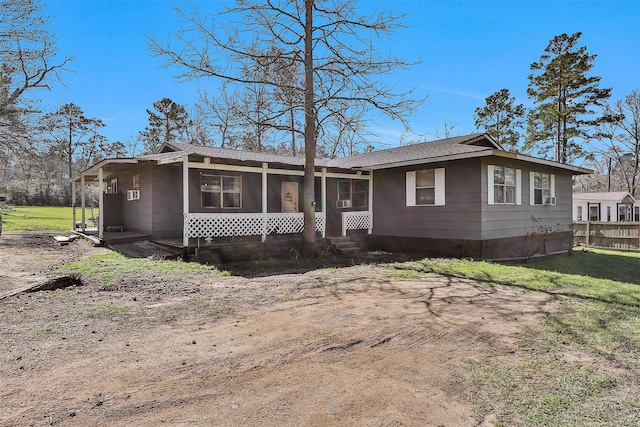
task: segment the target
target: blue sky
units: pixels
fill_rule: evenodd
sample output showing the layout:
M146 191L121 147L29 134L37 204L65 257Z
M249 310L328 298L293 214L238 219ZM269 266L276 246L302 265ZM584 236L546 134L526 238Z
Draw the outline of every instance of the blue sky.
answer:
M408 27L394 32L393 39L380 46L402 59L423 61L410 69L385 78L403 88L416 87L418 96L429 95L422 108L411 120L412 126L428 140L444 133L444 122L455 123L454 134L475 133L473 117L475 108L483 106L485 97L502 88L508 88L518 101L528 107L533 106L526 94L530 64L539 59L549 41L558 34L582 31L581 44L587 46L589 54L598 54L592 74L602 76L601 87L613 87L612 100L622 98L640 85L640 0L505 1L413 0L361 0L360 4L367 9L377 5L379 9L408 14L404 21ZM62 75L66 87L56 84L51 91L43 91L37 94L44 102L44 109L53 110L63 103L72 102L81 107L87 116L102 118L106 125L102 133L112 142L118 140L126 143L147 125L146 109L164 96L186 106L195 104L198 88L196 83L177 83L172 77L178 70L161 68L162 59L150 57L144 34L155 34L164 40L179 27L179 21L169 0L45 0L47 14L51 16L53 29L57 36L60 55L77 57L70 65L73 72ZM401 126L392 122L381 122L376 131L384 142L392 146L398 144ZM202 11L231 2L195 1Z

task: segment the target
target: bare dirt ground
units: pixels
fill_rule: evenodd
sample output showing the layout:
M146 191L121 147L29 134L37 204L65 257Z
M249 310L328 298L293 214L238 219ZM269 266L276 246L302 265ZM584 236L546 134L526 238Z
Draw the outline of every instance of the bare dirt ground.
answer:
M434 275L411 275L381 266L364 265L261 277L223 277L213 274L181 282L166 282L157 277L139 277L105 290L96 282L59 290L25 293L0 301L0 426L161 426L320 426L329 425L406 426L461 426L490 425L490 419L479 419L469 401L464 379L468 377L468 360L491 354L507 354L515 352L515 335L523 324L536 321L539 315L554 310L555 303L549 296ZM0 293L46 275L59 263L106 251L78 241L60 248L49 236L4 234L0 238Z

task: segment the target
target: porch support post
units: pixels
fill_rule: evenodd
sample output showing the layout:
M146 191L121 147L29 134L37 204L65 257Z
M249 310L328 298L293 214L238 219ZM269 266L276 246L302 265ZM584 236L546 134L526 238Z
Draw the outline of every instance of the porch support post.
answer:
M372 170L370 171L369 172L369 182L368 195L369 201L368 206L369 216L370 220L368 230L368 234L372 234L373 220L373 170Z
M101 166L98 170L99 192L99 208L98 212L99 214L98 235L100 239L103 239L104 235L103 229L105 209L104 208L104 190L103 173L103 169Z
M72 226L71 230L75 231L76 227L76 182L74 179L71 183L72 189L71 197L72 205Z
M183 157L182 179L183 183L183 229L183 246L188 248L189 242L189 232L190 224L187 220L187 215L189 212L189 171L188 154Z
M327 211L326 188L326 175L327 169L322 167L321 172L321 201L322 213L324 216L324 226L322 230L322 237L326 239L326 231Z
M82 221L81 228L81 229L84 234L86 231L86 194L85 189L86 185L85 181L85 177L83 174L81 177L81 223ZM98 214L100 215L100 213L98 210ZM99 208L100 210L100 205Z
M268 167L268 163L262 163L262 175L261 173L262 181L262 192L262 202L261 200L262 208L262 242L266 242L267 231L268 197L268 192L267 188L268 180L268 175L267 171Z

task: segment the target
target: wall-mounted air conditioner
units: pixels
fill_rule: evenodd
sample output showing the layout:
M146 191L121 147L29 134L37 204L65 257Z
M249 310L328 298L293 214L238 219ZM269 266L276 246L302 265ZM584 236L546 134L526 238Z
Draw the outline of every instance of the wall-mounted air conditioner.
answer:
M140 198L140 190L127 190L127 199L128 201L135 200L139 200Z
M555 206L556 204L556 197L546 196L544 196L543 199L543 203L544 205L548 205Z
M337 200L336 205L337 208L348 208L352 207L352 201L349 199L345 199L347 200Z

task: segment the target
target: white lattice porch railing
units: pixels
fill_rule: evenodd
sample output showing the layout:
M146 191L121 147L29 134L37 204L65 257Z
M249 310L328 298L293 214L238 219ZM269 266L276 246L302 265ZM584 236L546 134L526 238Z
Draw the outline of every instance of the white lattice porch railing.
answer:
M346 237L347 230L356 230L367 229L370 235L372 231L373 221L373 215L371 211L353 211L351 212L342 212L342 235Z
M218 214L204 213L187 213L184 217L184 239L195 238L212 238L238 236L262 235L263 239L269 234L285 234L302 233L304 226L304 213L238 213L232 214L222 213ZM325 235L326 216L320 212L316 212L316 230Z

